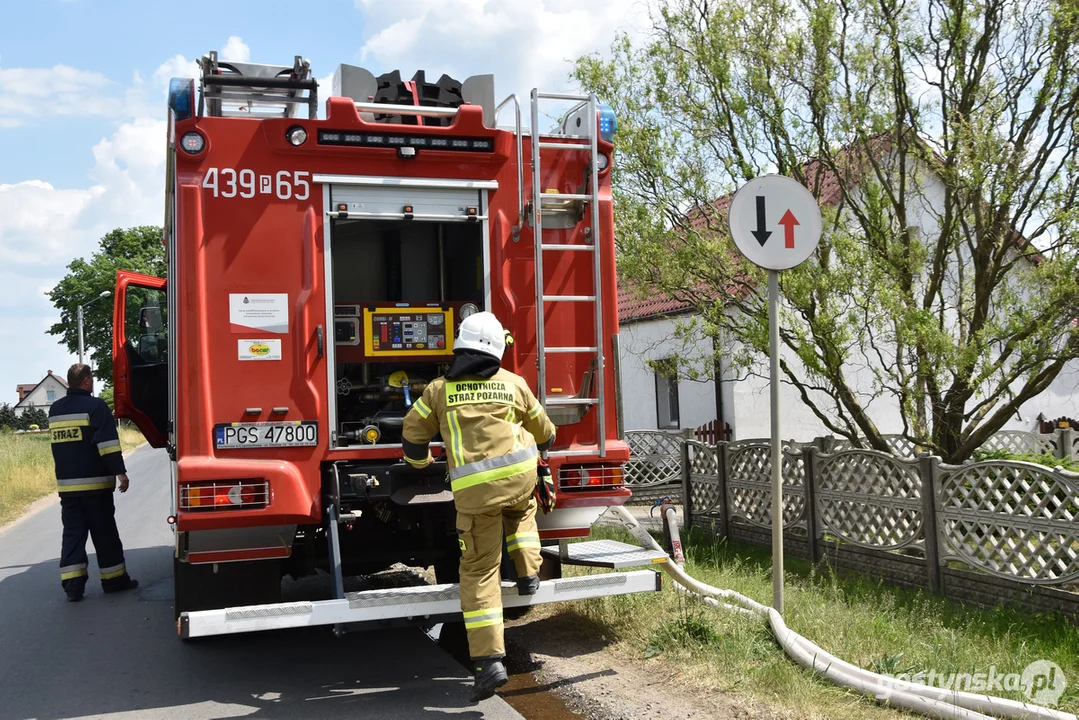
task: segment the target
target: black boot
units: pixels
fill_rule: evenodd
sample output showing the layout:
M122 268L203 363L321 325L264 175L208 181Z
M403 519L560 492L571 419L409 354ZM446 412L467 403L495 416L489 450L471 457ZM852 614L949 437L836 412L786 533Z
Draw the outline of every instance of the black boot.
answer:
M126 574L118 578L102 582L103 591L106 593L113 593L136 589L139 585L138 581Z
M530 596L536 594L540 585L540 580L538 575L530 575L518 579L517 584L519 595L524 596Z
M65 581L63 585L67 598L68 602L77 602L83 599L86 581L84 577L76 579Z
M508 682L508 677L505 667L499 658L473 660L475 671L475 680L473 690L470 698L470 702L478 702L491 697L495 694L495 690Z

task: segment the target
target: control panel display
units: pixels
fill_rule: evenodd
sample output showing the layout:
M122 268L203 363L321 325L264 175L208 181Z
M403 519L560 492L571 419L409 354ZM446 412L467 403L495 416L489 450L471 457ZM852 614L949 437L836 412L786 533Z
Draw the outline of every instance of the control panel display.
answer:
M365 354L372 357L384 357L389 356L406 357L451 355L453 348L453 309L432 308L428 307L400 308L364 308L364 321Z
M336 345L347 345L352 346L359 345L360 341L359 327L360 323L358 317L336 317L334 322L335 342Z

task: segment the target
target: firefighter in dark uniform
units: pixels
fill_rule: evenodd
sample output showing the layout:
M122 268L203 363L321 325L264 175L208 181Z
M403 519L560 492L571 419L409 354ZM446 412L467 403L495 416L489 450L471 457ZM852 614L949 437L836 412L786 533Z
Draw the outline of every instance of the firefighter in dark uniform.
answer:
M432 381L404 419L403 448L406 462L421 469L433 461L428 446L432 437L439 432L445 443L451 487L457 512L457 532L461 551L460 574L460 600L475 674L472 701L488 698L509 679L502 661L505 655L500 570L503 542L517 569L519 594L534 595L539 588L540 540L536 524L538 455L555 441L555 427L523 378L500 367L506 343L504 329L493 314L481 311L463 320L454 347L454 359L445 376Z
M68 393L50 407L49 421L58 490L60 495L63 529L62 551L60 563L61 582L70 602L82 600L88 576L88 560L85 547L88 534L92 539L97 556L100 578L104 592L109 593L133 589L139 584L127 574L122 545L116 524L113 496L118 481L120 492L126 492L129 483L113 414L103 399L92 397L93 381L91 367L77 363L68 370Z

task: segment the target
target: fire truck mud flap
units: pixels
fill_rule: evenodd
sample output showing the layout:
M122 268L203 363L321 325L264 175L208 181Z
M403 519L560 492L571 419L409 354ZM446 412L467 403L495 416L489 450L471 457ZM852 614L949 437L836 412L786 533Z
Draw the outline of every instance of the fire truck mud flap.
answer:
M291 602L182 613L178 621L178 633L184 639L230 634L329 625L345 625L395 620L409 620L419 622L436 622L458 618L461 611L458 584L445 584L348 592L343 599ZM661 574L652 570L635 570L556 579L542 582L534 596L520 596L514 583L502 583L503 605L507 608L657 591L661 590Z

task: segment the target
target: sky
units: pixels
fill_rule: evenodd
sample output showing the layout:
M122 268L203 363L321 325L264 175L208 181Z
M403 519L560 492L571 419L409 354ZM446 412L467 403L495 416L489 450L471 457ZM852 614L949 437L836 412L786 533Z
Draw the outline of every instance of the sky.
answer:
M470 75L494 73L497 98L516 92L524 99L532 87L553 91L576 90L568 76L575 58L589 52L605 53L620 30L638 37L648 25L646 0L312 0L304 4L272 0L219 2L211 9L139 0L0 0L0 237L0 403L17 401L16 384L38 382L48 370L63 375L76 358L45 332L60 316L45 296L74 258L91 256L100 238L112 228L162 223L167 88L170 77L195 77L195 59L215 48L223 59L291 66L294 55L307 57L320 84L320 99L328 97L332 73L339 63L361 65L377 75L397 69L408 79L421 68L431 80L445 73L460 80Z

